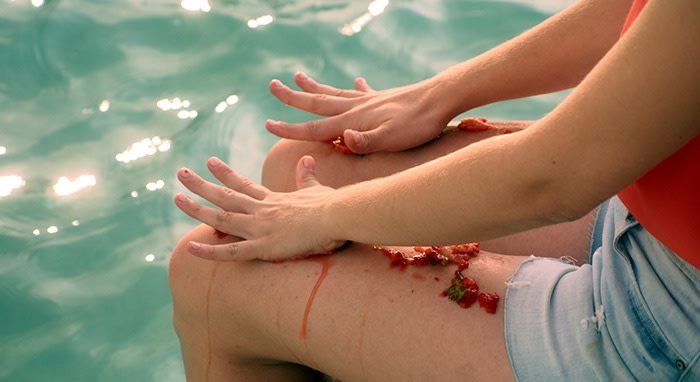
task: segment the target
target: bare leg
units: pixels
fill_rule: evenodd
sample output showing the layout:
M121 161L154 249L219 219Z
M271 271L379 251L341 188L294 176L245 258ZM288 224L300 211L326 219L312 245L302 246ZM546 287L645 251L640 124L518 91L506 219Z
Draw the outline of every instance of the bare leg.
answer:
M438 267L410 269L404 272L389 268L389 262L384 256L364 245L355 245L331 257L328 276L320 287L310 311L307 338L301 339L300 334L307 299L323 266L318 261L306 260L278 264L261 262L211 262L189 255L183 246L186 240L217 242L210 227L200 226L185 237L171 258L170 280L174 303L174 322L180 338L189 381L211 381L308 380L314 377L313 370L296 365L303 364L344 381L440 380L513 380L504 343L502 305L493 316L475 306L466 310L438 295L449 282L454 267ZM482 253L466 272L478 281L482 290L504 295L505 282L523 258Z
M189 380L307 380L319 376L305 365L345 380L485 380L513 380L504 344L502 307L494 317L476 308L464 310L437 296L451 276L452 269L421 269L419 275L388 269L388 260L364 245L355 245L332 258L333 265L315 300L310 316L308 337L303 341L299 335L305 304L321 268L317 261L302 261L279 264L256 262L213 263L189 255L184 246L187 241L218 242L210 227L200 226L184 237L172 255L170 278L174 304L174 322L180 338ZM492 132L474 133L448 131L440 139L408 152L372 154L362 157L341 155L325 144L283 141L274 147L264 166L263 183L271 189L293 190L293 165L300 156L311 153L317 160L317 173L322 182L335 187L390 174L441 156L496 133ZM582 221L542 229L485 243L485 248L505 248L504 253L561 256L583 255L589 242L591 218ZM494 291L504 297L505 282L523 258L484 253L473 264L468 275L477 279L483 291Z
M282 140L270 151L263 168L263 182L268 188L278 191L291 191L295 189L294 168L299 158L304 155L312 155L316 160L316 172L320 182L331 187L338 187L378 177L386 176L443 156L477 141L499 134L499 131L465 132L454 129L448 129L437 139L422 146L408 151L393 153L377 153L364 156L344 155L332 149L330 145L322 143ZM482 243L482 248L497 253L522 256L533 255L545 257L571 257L581 264L587 261L595 211L591 212L578 220L535 229ZM489 121L500 128L518 131L528 126L530 122L496 121Z

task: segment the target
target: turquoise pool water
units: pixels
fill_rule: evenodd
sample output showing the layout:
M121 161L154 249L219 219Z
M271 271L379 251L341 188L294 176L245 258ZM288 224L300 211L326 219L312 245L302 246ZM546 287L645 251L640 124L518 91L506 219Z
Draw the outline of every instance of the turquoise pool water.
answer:
M211 155L221 156L250 178L257 179L266 152L277 140L262 127L266 118L303 121L306 114L283 107L265 90L271 77L288 81L296 70L304 70L319 80L348 87L356 75L364 75L376 89L418 81L464 59L471 57L535 24L570 1L560 0L481 1L417 0L394 1L360 29L351 23L367 12L369 1L224 0L220 1L168 0L0 0L0 381L184 381L177 340L170 324L171 303L167 285L167 258L178 238L196 224L173 207L172 196L181 189L173 174L184 164L204 174L204 161ZM494 118L532 119L540 117L562 99L561 94L499 104L469 113ZM375 2L373 13L381 11L381 2Z

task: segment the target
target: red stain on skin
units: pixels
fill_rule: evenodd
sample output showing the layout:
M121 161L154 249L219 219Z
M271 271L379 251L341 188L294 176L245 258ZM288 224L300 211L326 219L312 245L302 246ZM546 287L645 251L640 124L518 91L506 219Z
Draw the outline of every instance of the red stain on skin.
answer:
M207 362L205 370L204 381L209 381L209 377L212 360L212 338L210 316L211 294L214 281L220 265L217 261L213 266L206 294L205 305L205 319L207 327ZM217 229L214 229L213 235L219 239L223 239L232 236Z
M344 154L356 154L351 150L349 149L344 142L344 137L340 136L336 138L337 139L327 141L328 143L332 145L335 150L340 152Z
M217 261L213 266L206 295L205 310L205 319L207 327L207 361L204 378L204 382L209 381L209 376L211 367L212 359L212 338L210 316L210 306L212 287L217 273L220 265Z
M308 330L308 319L311 308L316 295L321 285L328 274L329 269L331 265L331 259L330 255L320 255L318 256L313 256L308 258L308 260L316 261L321 263L322 267L321 271L311 292L307 300L306 306L304 312L302 324L300 331L300 337L303 341L306 338Z
M414 254L408 254L393 248L375 246L374 249L382 253L390 259L390 267L397 267L401 270L405 270L409 266L418 266L437 265L444 266L455 264L457 268L448 288L440 293L440 297L446 297L465 309L473 305L478 300L481 307L488 313L494 314L500 298L496 293L480 293L478 283L474 279L464 276L463 272L469 268L469 259L479 254L479 243L468 243L463 244L448 246L414 247ZM425 280L424 276L416 272L411 275L416 279ZM436 282L441 280L437 277L433 277Z

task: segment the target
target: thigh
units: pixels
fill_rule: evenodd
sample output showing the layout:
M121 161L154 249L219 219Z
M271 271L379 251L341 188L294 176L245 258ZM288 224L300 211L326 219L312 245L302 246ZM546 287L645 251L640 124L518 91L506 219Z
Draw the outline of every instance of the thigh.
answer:
M466 378L477 380L513 380L504 342L502 301L495 314L489 314L475 305L465 310L439 295L448 286L455 266L411 268L403 271L390 267L388 258L368 246L354 245L323 260L311 259L281 263L249 262L208 262L176 250L171 261L171 284L175 305L175 317L185 321L178 325L201 326L199 333L195 330L190 338L181 338L188 372L199 375L210 362L227 363L227 358L278 361L303 364L343 380L462 380ZM464 273L479 282L482 291L498 293L503 298L505 294L505 283L523 258L482 252ZM200 226L184 240L216 241L210 227ZM205 359L213 347L220 358L213 361ZM312 304L307 305L315 286L319 286ZM301 335L307 311L306 334ZM325 267L328 274L317 284Z
M298 159L305 155L312 155L316 160L316 171L319 181L332 187L337 187L385 176L422 164L498 134L506 130L517 131L525 128L531 123L524 121L490 121L499 129L479 132L466 132L451 128L446 129L440 137L419 147L410 150L393 153L384 152L360 156L343 154L336 151L329 144L313 142L282 140L272 149L263 166L263 184L275 191L291 191L295 189L294 170ZM510 255L533 255L545 257L567 257L575 259L579 265L588 260L590 241L596 211L592 212L577 220L539 228L482 243L482 248L498 253Z

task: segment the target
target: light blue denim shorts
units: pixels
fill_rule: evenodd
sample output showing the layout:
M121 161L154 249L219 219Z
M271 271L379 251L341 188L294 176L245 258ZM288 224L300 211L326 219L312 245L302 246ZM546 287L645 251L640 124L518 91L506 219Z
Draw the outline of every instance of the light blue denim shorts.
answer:
M556 259L532 257L521 264L509 281L504 304L506 344L512 367L518 381L700 381L700 271L673 253L644 229L628 211L616 196L601 206L593 236L593 253L590 263L578 267Z

